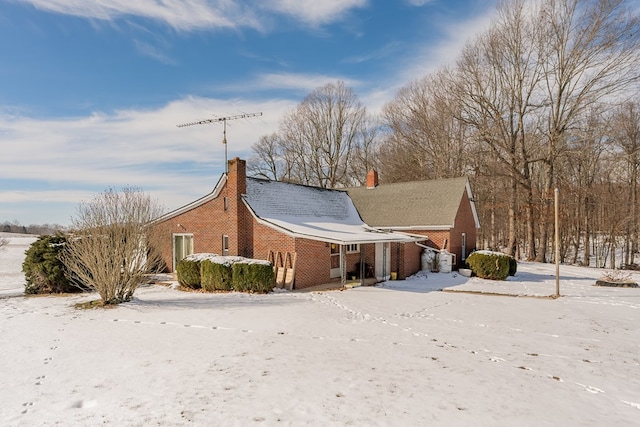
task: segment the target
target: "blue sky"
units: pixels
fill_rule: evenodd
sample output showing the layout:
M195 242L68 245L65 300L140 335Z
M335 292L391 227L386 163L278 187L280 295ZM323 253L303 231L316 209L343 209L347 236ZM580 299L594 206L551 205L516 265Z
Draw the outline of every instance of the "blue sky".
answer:
M495 0L261 0L243 1L218 0L0 0L0 222L18 220L22 225L50 223L69 224L79 202L86 201L109 187L138 186L158 200L168 212L210 192L225 168L221 124L176 128L178 123L261 111L262 117L227 122L228 157L249 158L251 146L262 136L276 131L282 117L315 88L342 79L372 114L378 113L399 88L452 61L468 38L487 27L495 12Z

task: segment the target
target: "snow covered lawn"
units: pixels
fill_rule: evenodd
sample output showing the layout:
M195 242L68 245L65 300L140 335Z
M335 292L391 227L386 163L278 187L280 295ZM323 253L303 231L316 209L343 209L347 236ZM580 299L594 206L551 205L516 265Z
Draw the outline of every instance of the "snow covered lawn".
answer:
M163 426L194 425L349 425L362 426L471 425L566 426L639 425L640 414L640 289L594 287L594 281L603 271L576 267L561 267L561 299L492 296L436 291L440 289L507 293L517 295L552 295L555 291L554 266L521 262L517 276L501 283L442 273L370 287L312 293L284 292L266 295L185 293L158 284L137 290L134 301L113 309L77 310L74 303L98 298L94 295L26 298L14 295L22 260L14 244L0 256L0 315L0 426L62 425Z

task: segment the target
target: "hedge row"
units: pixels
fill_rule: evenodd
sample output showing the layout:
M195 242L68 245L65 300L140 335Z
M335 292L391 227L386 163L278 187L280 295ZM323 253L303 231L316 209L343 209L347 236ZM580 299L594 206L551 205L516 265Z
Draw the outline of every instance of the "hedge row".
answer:
M230 291L264 293L272 291L275 279L273 269L270 263L262 261L258 261L240 257L224 257L212 255L207 257L194 256L185 258L178 263L176 268L178 281L180 285L194 289L201 288L207 291Z
M481 278L496 280L506 280L506 277L515 275L517 271L517 262L514 258L502 253L486 251L478 251L471 254L465 261L475 275Z

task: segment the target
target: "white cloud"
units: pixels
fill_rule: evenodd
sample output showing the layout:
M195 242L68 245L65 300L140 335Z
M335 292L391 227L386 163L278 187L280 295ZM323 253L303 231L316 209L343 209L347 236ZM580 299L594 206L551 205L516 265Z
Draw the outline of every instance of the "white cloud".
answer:
M316 0L276 0L269 3L267 7L280 13L288 15L315 26L320 25L339 20L348 12L355 8L361 8L367 6L369 0L324 0L320 1Z
M347 86L358 86L360 83L356 80L346 78L338 76L332 76L320 74L304 74L282 73L261 74L254 82L255 87L262 89L296 90L303 91L307 93L312 91L317 88L336 81L344 81Z
M411 5L409 6L414 6L418 7L423 6L427 4L431 3L435 0L407 0L407 4Z
M465 43L477 34L489 28L491 21L497 16L494 4L489 2L485 9L467 19L461 20L440 20L435 28L431 29L442 33L436 43L421 43L418 47L415 55L407 65L403 74L403 80L408 81L417 79L444 66L453 64L461 52Z
M409 48L415 51L410 54L405 53L397 59L397 73L392 75L385 82L379 82L376 87L364 94L362 98L363 102L371 113L378 113L387 102L394 98L397 91L410 82L421 78L447 65L453 65L461 52L464 45L469 39L489 27L496 14L494 1L488 1L480 11L467 19L462 19L458 16L451 19L439 19L436 28L429 29L440 34L430 41L418 40ZM433 23L425 24L433 27Z
M296 103L286 100L239 100L186 97L152 110L120 110L109 114L96 111L89 116L58 119L40 119L0 113L0 144L3 148L3 154L0 158L0 204L17 204L29 201L76 202L88 199L87 195L112 187L118 188L129 185L137 186L157 197L167 208L176 208L205 194L211 190L224 170L223 126L217 124L177 128L177 124L204 118L227 116L253 112L262 112L264 116L227 122L228 157L248 157L251 147L261 136L275 131L283 114ZM44 183L53 190L25 188L30 182ZM10 182L21 183L12 187Z
M79 0L17 0L24 3L28 3L41 10L91 19L109 21L131 16L138 16L162 22L180 31L217 28L252 28L260 31L264 30L263 23L267 14L285 15L314 26L341 20L352 9L366 6L369 0L282 0L260 1L206 0L106 0L97 1Z
M186 31L207 28L226 28L247 27L261 29L261 25L259 20L250 4L226 0L138 0L134 1L116 0L89 1L85 0L19 0L25 3L29 3L39 9L52 12L93 19L109 21L129 16L135 16L144 17L163 22L176 29Z
M137 39L134 40L134 45L137 51L143 55L149 57L158 61L166 65L174 65L176 64L175 60L174 60L164 53L161 48L155 46L150 43Z

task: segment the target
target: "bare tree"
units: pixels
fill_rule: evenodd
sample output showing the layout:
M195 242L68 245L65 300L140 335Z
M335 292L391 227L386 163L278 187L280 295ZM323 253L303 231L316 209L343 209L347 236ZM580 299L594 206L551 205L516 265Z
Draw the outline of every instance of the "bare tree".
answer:
M639 225L637 209L638 201L638 181L640 174L640 104L633 102L627 102L618 108L614 115L612 122L612 132L616 146L621 150L621 157L626 166L626 181L628 188L627 208L629 218L626 231L624 251L624 264L635 264L635 254L638 250L638 241Z
M459 119L474 130L474 137L486 147L485 162L487 157L496 159L498 168L491 171L493 175L501 175L509 180L508 230L509 234L507 248L510 255L516 255L518 238L517 234L518 194L524 189L527 197L525 202L529 259L535 254L533 206L533 186L531 180L531 164L536 161L538 142L532 131L532 115L536 108L532 100L542 76L542 70L537 53L539 36L537 23L531 21L532 7L523 0L499 3L498 18L490 29L465 46L452 77L456 83L456 93L461 104Z
M453 90L452 81L446 72L442 71L410 83L399 91L395 98L384 107L383 116L389 131L380 158L386 180L397 181L444 178L462 176L468 169L468 155L471 150L462 124L456 118L457 100L450 95Z
M287 167L286 163L286 159L282 150L283 145L277 132L273 134L262 136L258 142L252 146L253 155L249 160L248 169L251 175L258 177L275 180L281 180L286 174Z
M360 164L363 160L368 164L375 165L375 128L372 128L365 107L359 102L355 93L342 82L328 84L318 88L308 95L293 111L286 115L281 123L278 133L264 137L253 147L254 156L249 163L250 171L256 175L276 179L329 188L348 186L362 179L353 175L361 173Z
M162 211L158 204L140 190L128 187L119 192L112 189L107 190L88 202L81 203L77 210L77 217L72 219L72 224L66 248L62 256L64 264L70 272L70 279L97 292L104 304L116 304L130 300L139 284L143 283L147 274L157 271L161 265L161 257L158 251L162 234L160 228L149 226L152 220L160 216Z
M567 148L567 134L584 112L597 103L614 98L640 81L640 19L637 14L629 10L625 0L544 0L536 19L541 28L541 37L539 41L541 63L544 70L539 101L545 105L545 119L541 121L541 128L546 140L544 189L546 200L552 200L552 191L556 183L556 162ZM552 207L547 203L547 215L542 215L541 240L543 247L536 259L545 262L548 242L550 214Z

